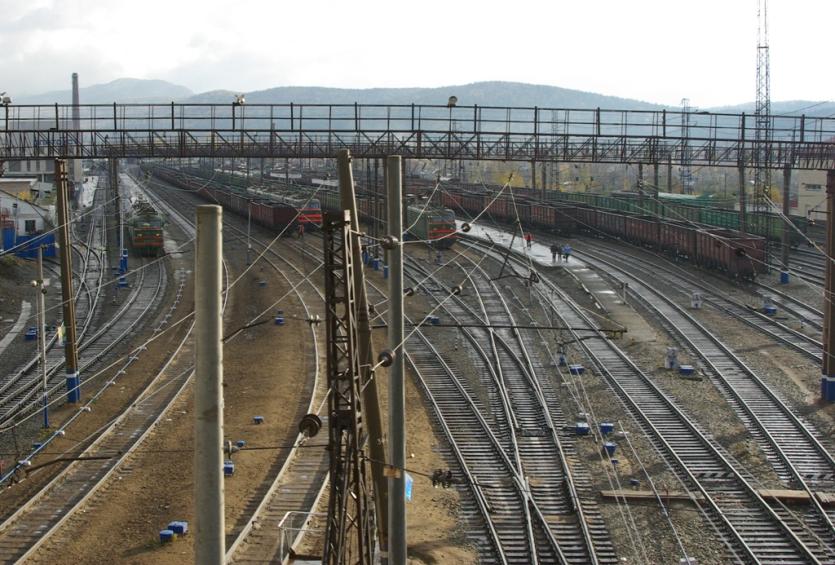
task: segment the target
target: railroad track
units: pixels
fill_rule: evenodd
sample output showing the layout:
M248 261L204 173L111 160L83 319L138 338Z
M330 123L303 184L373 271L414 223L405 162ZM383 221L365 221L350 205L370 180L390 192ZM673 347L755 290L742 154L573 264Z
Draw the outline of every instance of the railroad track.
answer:
M22 561L29 557L88 500L118 467L124 473L133 471L130 467L123 464L129 456L142 442L185 386L193 371L193 344L189 339L191 332L190 327L173 354L136 400L119 416L109 423L93 442L76 456L75 460L0 525L0 560L6 563Z
M82 267L77 276L75 301L78 330L77 339L81 349L87 342L87 335L91 328L99 306L100 291L104 268L103 255L96 249L100 246L103 233L103 214L95 213L90 221L86 241L73 247L73 253L79 256ZM42 391L39 359L36 355L13 373L7 376L0 385L0 424L6 423L13 418L26 415L16 412L22 407L26 407L31 398ZM64 366L64 350L55 347L58 339L56 333L47 341L46 364L50 391L58 385L60 369ZM83 252L77 248L82 246Z
M585 501L580 498L557 427L545 405L545 399L524 346L518 336L485 328L462 329L478 356L475 361L477 374L489 376L481 382L490 392L492 421L480 420L481 426L475 429L472 422L460 422L460 405L441 413L457 445L464 445L464 467L481 482L488 476L494 484L506 483L500 495L492 489L483 492L491 509L490 521L496 534L499 554L505 556L508 562L531 562L604 563L617 561L599 515L584 515ZM411 279L419 272L431 282L420 284L438 303L447 316L459 323L512 325L512 317L498 290L483 273L470 273L479 303L476 310L457 297L441 304L436 295L438 280L412 259L408 263ZM410 354L416 361L418 371L432 376L430 391L451 377L432 369L433 357L412 349L409 342ZM500 511L493 505L498 497L504 503ZM466 406L478 406L471 396ZM474 443L474 437L484 437L480 444ZM511 489L526 485L522 490ZM462 439L455 438L464 431Z
M761 290L757 293L762 297L768 296L780 309L794 316L804 325L808 325L818 331L822 331L823 325L823 313L806 302L795 297L771 285L769 285L756 281L751 284Z
M589 359L610 385L660 454L664 456L688 491L701 493L705 503L697 505L708 519L718 538L725 542L732 554L728 561L768 563L826 563L835 558L831 547L820 541L832 535L819 526L815 531L781 508L775 509L765 501L752 484L752 479L734 463L717 442L706 434L618 348L595 329L595 324L567 298L555 284L543 279L548 292L539 294L552 311L570 328L588 328L581 336L576 329L572 331ZM481 254L487 248L476 243Z
M816 251L808 251L800 249L792 249L789 261L789 267L793 275L816 285L823 286L825 282L824 259L823 255ZM781 259L772 255L769 263L773 269L779 272L782 264Z
M313 449L305 448L306 437L300 434L290 439L294 447L289 452L277 472L253 497L261 499L252 515L242 520L227 537L227 558L238 564L273 562L280 562L286 557L295 540L291 540L288 545L282 546L276 527L288 513L312 512L325 491L330 461L328 452L324 449ZM302 412L319 414L322 421L322 427L314 441L321 441L329 435L327 414L322 414L327 396L327 383L320 373L321 353L319 344L325 337L317 334L321 329L311 323L310 328L313 347L306 350L307 386L301 398L309 398ZM314 312L299 289L306 277L293 261L270 247L261 259L271 265L283 276L301 304L308 321L316 315L324 320L324 310L319 308ZM319 288L309 281L305 285L311 288L324 304L324 297ZM285 269L281 269L270 257L274 257L285 264L292 273L292 277ZM266 247L264 243L255 238L251 239L258 247ZM231 228L241 235L246 235L243 230Z
M668 331L675 336L703 361L702 368L746 427L784 484L809 492L813 511L806 517L808 526L823 540L826 547L835 550L834 512L824 508L814 494L814 490L832 490L835 486L835 459L811 426L795 413L785 402L710 331L658 290L655 282L659 274L656 270L651 275L652 281L632 276L617 263L588 251L579 254L591 264L609 273L619 270L621 278L626 276L631 294L640 299L646 309L657 314Z
M728 297L722 290L703 282L697 282L690 272L680 273L666 261L662 264L647 260L632 253L625 257L621 248L616 250L585 240L583 249L597 257L616 267L619 272L627 273L646 282L647 275L651 273L654 289L660 281L673 291L689 296L698 291L703 293L704 301L712 305L718 310L737 319L781 344L790 347L815 363L820 363L822 358L822 344L819 340L791 328L772 318Z
M311 513L324 492L329 468L329 458L326 450L304 448L305 438L300 434L287 440L295 447L277 455L275 472L252 494L253 513L238 521L227 534L227 561L238 564L274 562L282 562L301 535L301 531L291 541L279 536L276 527L288 513ZM292 260L261 241L257 234L261 230L257 227L250 240L258 250L267 248L261 260L271 266L285 279L302 306L308 321L317 315L323 320L324 310L314 312L299 288L304 284L324 302L324 296L316 285L306 279L305 275ZM309 399L303 408L303 413L320 413L326 396L326 383L320 374L320 351L319 344L322 340L315 325L310 324L313 347L306 351L307 374L311 377L305 381L309 385L302 396ZM197 202L182 197L180 192L168 192L164 200L157 191L131 177L132 182L145 187L144 193L159 207L170 210L167 200L173 200L186 207L196 206ZM224 230L235 233L241 239L246 238L246 232L237 226L240 221L234 214L224 214ZM325 413L322 417L322 428L316 438L328 437L328 418ZM280 261L290 270L280 268L272 259Z
M129 294L112 317L89 336L93 315L86 316L84 325L80 334L84 338L79 340L79 372L82 376L82 387L86 373L93 373L102 365L106 355L138 328L141 323L157 306L157 299L164 293L166 286L166 271L161 261L147 263L132 276L133 284ZM40 408L41 376L33 369L37 367L36 359L15 377L0 386L0 424L19 419ZM64 365L63 350L53 349L47 356L48 393L51 399L64 393L65 385L61 370ZM95 305L100 299L102 274L105 269L100 265L94 272L99 287L95 292ZM92 281L84 282L92 293ZM92 250L93 245L89 245L87 250ZM100 261L104 254L98 254Z

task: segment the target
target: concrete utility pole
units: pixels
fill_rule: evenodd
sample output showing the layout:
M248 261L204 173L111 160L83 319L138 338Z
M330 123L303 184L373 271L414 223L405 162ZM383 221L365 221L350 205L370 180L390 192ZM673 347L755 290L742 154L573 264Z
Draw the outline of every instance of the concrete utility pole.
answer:
M642 213L646 213L646 203L644 191L643 172L643 163L638 163L637 182L637 186L639 194L639 198L640 206Z
M49 428L48 404L48 390L46 356L45 319L45 296L46 292L43 270L43 246L39 246L38 250L37 279L33 283L37 290L37 302L38 336L39 358L41 371L43 395L43 429Z
M388 235L392 238L393 246L389 251L388 263L390 271L389 286L389 319L388 323L389 347L395 356L389 370L389 441L390 463L395 470L389 480L389 562L393 565L405 565L407 557L405 504L405 415L404 360L405 356L403 299L402 196L400 156L389 156L387 160Z
M829 299L825 301L823 337L823 354L821 388L822 399L827 402L835 402L835 361L833 357L835 353L835 332L832 327L835 322L835 300ZM831 297L835 287L835 264L832 259L835 248L835 226L833 220L835 212L835 169L827 171L827 233L825 286L827 295Z
M655 198L657 200L659 196L659 163L656 161L653 165L653 189L652 191Z
M531 164L531 187L533 191L536 191L537 187L536 170L536 161L532 159Z
M121 198L119 186L118 165L118 160L114 158L108 160L109 170L109 180L110 188L113 194L114 204L116 217L116 221L113 226L114 233L112 241L110 245L115 241L118 251L117 256L120 274L124 275L127 270L126 258L124 258L125 253L124 230L124 221L123 206Z
M194 461L196 516L195 563L209 565L223 565L225 558L225 532L223 468L223 406L222 383L223 374L222 319L222 207L214 205L197 206L197 221L195 283L195 431Z
M371 326L368 311L368 305L364 282L364 276L359 233L353 232L352 237L353 241L352 258L353 265L354 295L358 311L357 315L358 353L362 368L361 381L363 388L362 406L365 414L365 423L368 434L369 451L372 461L371 465L377 523L381 550L385 556L388 550L388 501L387 482L384 475L383 462L387 461L385 451L376 381L372 377L370 368L373 366L371 344ZM352 172L350 150L345 149L338 151L338 168L341 202L341 209L351 211L351 226L359 227ZM377 167L375 158L375 177Z
M673 192L672 183L672 176L673 168L672 164L671 157L668 157L667 172L667 191L671 193Z
M248 200L247 219L247 243L246 262L247 266L251 264L251 251L252 247L251 242L251 200Z
M62 293L65 345L65 366L67 393L67 402L76 403L80 401L80 379L78 371L78 363L75 310L72 271L72 244L70 234L70 228L66 160L55 160L55 172L57 199L58 232L59 238L62 283L61 284Z
M744 164L740 164L738 167L739 197L739 204L740 208L739 213L739 231L745 233L746 231L746 220L747 216L746 203L746 193L745 170Z
M787 283L789 280L789 258L790 236L793 231L793 226L789 220L790 208L790 197L791 167L786 165L783 172L783 196L782 209L785 223L782 238L782 268L783 274L781 280Z

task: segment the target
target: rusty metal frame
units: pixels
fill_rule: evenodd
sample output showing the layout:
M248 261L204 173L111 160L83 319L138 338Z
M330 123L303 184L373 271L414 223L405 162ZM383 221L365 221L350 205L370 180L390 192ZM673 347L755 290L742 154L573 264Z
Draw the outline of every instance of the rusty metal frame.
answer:
M373 506L368 495L369 486L366 474L367 463L363 448L365 436L362 417L360 381L360 363L357 340L357 306L354 298L352 252L349 215L346 211L343 215L329 213L325 214L323 226L325 263L327 369L330 467L330 493L323 562L333 565L373 563L374 545Z
M355 158L380 158L397 153L406 158L665 164L679 161L686 150L693 166L745 166L765 162L770 168L835 169L835 118L796 116L769 116L767 121L747 114L634 110L570 109L476 106L320 104L235 105L231 104L168 104L79 105L77 127L71 105L8 105L0 113L0 160L123 157L147 158L214 157L333 158L340 149L349 149ZM679 125L684 117L688 122L686 134Z

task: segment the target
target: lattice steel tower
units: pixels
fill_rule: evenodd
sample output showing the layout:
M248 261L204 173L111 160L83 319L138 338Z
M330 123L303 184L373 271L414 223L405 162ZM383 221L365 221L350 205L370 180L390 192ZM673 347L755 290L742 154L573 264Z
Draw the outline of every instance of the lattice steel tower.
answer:
M692 162L690 149L688 145L688 141L685 139L682 144L681 153L680 172L680 180L682 187L682 193L690 195L693 191L694 183L691 165ZM683 98L681 101L682 108L681 115L681 133L684 138L689 137L690 117L691 110L689 98Z
M328 402L330 464L329 473L330 490L325 542L322 563L329 565L371 565L374 561L374 512L367 475L367 457L365 453L366 434L361 387L361 362L358 343L358 308L353 285L353 255L349 216L346 211L342 217L333 213L325 213L323 225L325 268Z
M770 121L771 108L770 101L770 61L768 39L767 0L757 0L758 32L757 47L756 101L755 108L756 133L754 158L755 172L754 186L755 192L755 208L758 213L767 209L766 195L771 184L771 178L769 158L770 153L769 149L772 133Z

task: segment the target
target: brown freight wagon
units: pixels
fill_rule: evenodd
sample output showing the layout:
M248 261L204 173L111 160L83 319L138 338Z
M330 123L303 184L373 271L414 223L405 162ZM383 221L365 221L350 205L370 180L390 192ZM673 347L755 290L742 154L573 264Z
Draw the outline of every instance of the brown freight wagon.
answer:
M625 216L622 214L608 212L598 209L596 209L594 213L596 218L596 227L603 232L619 238L625 237Z
M631 241L638 244L654 247L658 244L658 222L655 217L647 216L630 216L624 217L624 233L626 238Z
M756 274L766 272L765 257L765 238L743 234L734 230L720 229L702 229L696 231L696 263L709 268L721 270L736 278L754 278Z
M689 224L678 222L661 222L659 228L659 247L664 251L672 254L676 256L690 258L695 257L697 228Z

